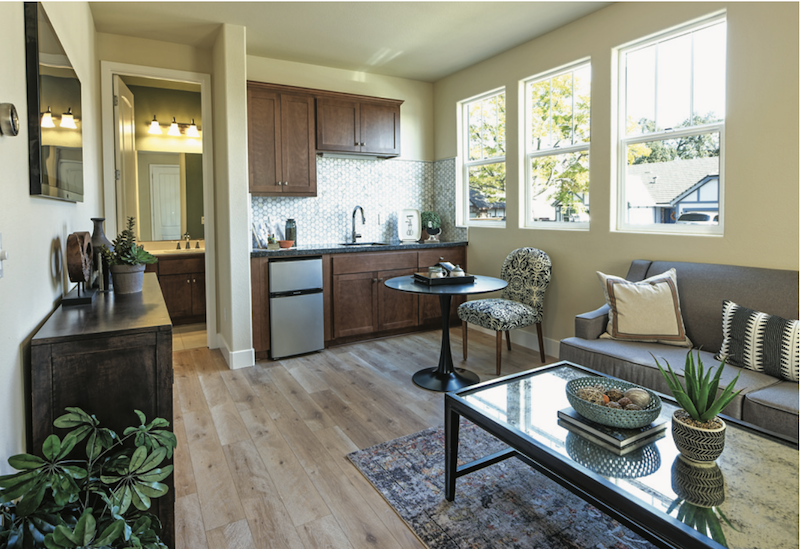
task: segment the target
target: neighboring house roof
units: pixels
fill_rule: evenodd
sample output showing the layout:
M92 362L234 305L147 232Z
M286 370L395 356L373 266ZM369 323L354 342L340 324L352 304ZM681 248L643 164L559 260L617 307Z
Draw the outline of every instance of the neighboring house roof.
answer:
M642 207L660 205L667 206L675 203L676 198L685 194L700 183L706 183L711 177L718 177L719 171L719 157L709 157L686 160L678 160L669 162L640 164L629 166L627 170L626 183L630 205Z
M469 193L470 203L471 205L480 210L497 209L505 209L505 201L501 201L490 203L486 198L484 194L474 189L470 189Z

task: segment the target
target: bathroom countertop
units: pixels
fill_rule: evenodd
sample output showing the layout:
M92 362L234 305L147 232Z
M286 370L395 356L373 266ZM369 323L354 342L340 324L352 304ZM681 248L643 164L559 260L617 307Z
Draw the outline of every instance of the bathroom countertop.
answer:
M439 242L431 243L419 242L403 244L398 241L394 241L381 246L359 245L346 245L341 243L301 245L296 247L275 250L255 249L251 250L251 258L264 257L272 257L295 256L326 254L369 252L378 252L425 249L466 246L469 244L465 241Z

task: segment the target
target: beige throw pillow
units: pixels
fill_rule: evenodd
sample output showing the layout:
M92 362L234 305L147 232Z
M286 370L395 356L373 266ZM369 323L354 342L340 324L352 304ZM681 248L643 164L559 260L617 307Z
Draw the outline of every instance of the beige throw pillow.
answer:
M675 268L639 282L631 282L622 278L597 272L603 287L607 303L610 307L607 331L599 337L627 341L652 342L684 347L692 347L691 343L686 335L680 307Z

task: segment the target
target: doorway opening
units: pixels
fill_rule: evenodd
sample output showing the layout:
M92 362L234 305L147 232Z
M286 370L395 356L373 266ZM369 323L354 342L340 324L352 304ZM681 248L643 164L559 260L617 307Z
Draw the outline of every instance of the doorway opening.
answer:
M185 240L195 253L204 252L206 324L193 325L193 344L203 337L208 348L217 348L216 312L212 140L211 124L210 75L102 61L101 66L101 83L102 93L104 201L107 234L117 234L128 217L136 217L137 239L150 251L162 252L173 251Z

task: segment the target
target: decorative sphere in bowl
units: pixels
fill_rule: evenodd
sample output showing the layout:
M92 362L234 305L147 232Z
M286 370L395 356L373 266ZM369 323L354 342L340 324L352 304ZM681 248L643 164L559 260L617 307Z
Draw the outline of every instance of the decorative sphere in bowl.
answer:
M584 377L568 381L566 388L566 394L570 404L577 413L593 422L610 427L621 428L640 428L648 425L657 419L661 411L662 403L657 394L647 389L625 381L602 377ZM650 395L650 402L640 410L631 409L613 408L584 400L578 396L578 391L583 388L591 387L594 386L602 387L604 392L613 389L625 392L633 388L643 389Z

